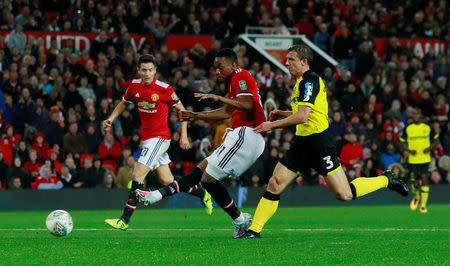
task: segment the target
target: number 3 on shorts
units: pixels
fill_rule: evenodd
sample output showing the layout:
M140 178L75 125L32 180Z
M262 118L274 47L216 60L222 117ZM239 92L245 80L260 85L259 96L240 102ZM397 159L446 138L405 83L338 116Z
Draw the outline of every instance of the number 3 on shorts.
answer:
M331 156L327 156L323 158L322 158L326 163L327 164L326 169L331 169L334 165L332 161L331 160Z

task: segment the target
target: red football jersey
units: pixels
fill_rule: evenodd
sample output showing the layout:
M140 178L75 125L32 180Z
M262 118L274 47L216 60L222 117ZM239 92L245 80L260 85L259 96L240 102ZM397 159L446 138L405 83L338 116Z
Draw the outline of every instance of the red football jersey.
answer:
M227 97L231 99L235 99L239 96L252 96L254 102L253 111L249 113L232 107L232 127L235 128L243 126L248 126L255 127L266 121L264 111L256 81L249 72L242 68L238 68L232 76Z
M174 106L180 102L180 100L172 87L168 84L156 79L149 85L143 85L141 79L133 79L129 84L128 88L123 97L123 100L130 103L134 103L138 109L141 122L141 140L145 140L157 137L169 140L171 139L170 132L168 125L168 120L169 106Z

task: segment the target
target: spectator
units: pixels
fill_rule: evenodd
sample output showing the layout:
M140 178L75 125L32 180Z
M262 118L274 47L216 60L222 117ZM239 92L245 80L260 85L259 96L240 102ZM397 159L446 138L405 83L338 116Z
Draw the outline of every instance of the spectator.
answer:
M16 146L14 152L14 157L19 157L23 163L29 160L27 143L26 142L25 140L21 139Z
M61 173L60 178L64 186L64 188L78 188L82 187L83 183L83 182L79 180L78 176L74 176L70 171L69 167L65 164L64 163L61 167Z
M135 166L136 162L135 158L130 154L127 158L127 163L121 167L119 168L115 184L117 188L128 188L128 185L131 181L131 174Z
M33 189L44 190L55 190L63 188L63 184L59 178L51 171L50 167L46 166L44 166L42 175L38 176L35 182L31 184L31 188Z
M40 132L35 135L35 140L32 145L32 149L34 149L37 153L37 159L38 161L42 161L50 157L50 151L49 144L45 141L45 137L43 133Z
M15 30L12 31L9 36L8 44L8 48L11 50L14 48L18 48L19 51L21 55L24 55L26 43L26 37L23 31L23 25L19 23L15 25Z
M363 151L362 146L358 143L357 142L357 135L352 133L351 133L348 138L349 143L343 146L342 150L340 154L340 160L342 164L345 169L349 169L353 167L357 164L361 162L360 161L364 159Z
M18 190L23 188L21 180L19 177L15 177L15 176L11 178L9 184L9 189L14 190Z
M15 157L14 160L12 167L10 168L8 172L4 172L1 169L2 173L7 173L8 177L8 182L12 183L11 182L13 178L19 178L21 182L21 187L24 188L29 188L32 181L31 177L28 173L22 166L22 161L20 157Z
M319 27L319 31L316 32L314 36L314 44L316 44L319 48L328 53L329 52L330 42L330 36L328 33L328 28L327 24L323 23L321 23Z
M35 178L39 175L39 171L41 167L43 164L38 161L37 160L37 153L34 149L30 149L29 154L29 161L26 161L24 164L24 168L29 174L31 176L34 178Z
M3 153L0 149L0 187L5 188L8 181L8 173L10 170L10 166L4 161L3 157Z
M112 188L116 188L115 183L115 177L114 173L110 171L106 171L105 174L104 179L103 188L112 189Z
M115 139L114 134L112 130L107 130L105 133L104 141L101 143L98 149L98 153L102 161L116 161L121 156L122 150L121 144Z
M87 153L88 149L87 148L87 144L86 139L84 135L78 132L78 125L75 121L69 125L69 132L64 135L63 142L63 146L67 154L68 153L79 154L79 155Z
M383 154L382 152L383 170L389 169L388 168L388 166L394 163L395 163L399 162L400 158L400 155L395 149L394 143L390 142L386 145L386 150Z

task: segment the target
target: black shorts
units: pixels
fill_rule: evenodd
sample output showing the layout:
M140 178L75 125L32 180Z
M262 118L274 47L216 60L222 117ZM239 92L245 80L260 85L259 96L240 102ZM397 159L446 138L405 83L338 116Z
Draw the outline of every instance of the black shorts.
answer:
M311 168L317 171L321 175L325 177L331 174L340 167L340 162L338 157L334 138L333 138L328 129L322 132L308 136L296 136L291 142L290 150L286 152L280 162L289 169L294 172L299 172L305 175L309 173Z
M409 174L411 181L413 181L417 179L421 179L423 174L428 175L429 173L429 163L425 163L423 164L408 164Z

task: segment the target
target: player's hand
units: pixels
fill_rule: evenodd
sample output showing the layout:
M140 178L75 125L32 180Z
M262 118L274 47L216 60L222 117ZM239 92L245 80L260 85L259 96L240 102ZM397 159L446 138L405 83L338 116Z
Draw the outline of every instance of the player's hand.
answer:
M272 128L272 124L274 123L269 122L265 122L261 123L261 124L252 130L256 133L260 133L270 131Z
M103 121L102 126L103 130L107 130L107 129L112 127L113 122L111 120L107 119Z
M427 147L426 150L425 148L423 152L426 153L430 153L431 149L431 147Z
M188 150L190 147L190 143L188 137L183 135L184 136L181 136L179 143L180 147L184 150Z
M214 101L218 101L220 100L220 96L213 94L194 93L194 97L198 98L199 102L200 101L207 99L210 99Z
M193 121L195 118L195 113L191 111L178 111L178 119L180 122L189 121Z
M283 115L283 111L279 110L274 110L270 112L269 116L269 120L271 121L275 121L280 119L284 117Z
M409 153L413 154L411 155L416 155L417 153L417 151L415 150L409 150Z

